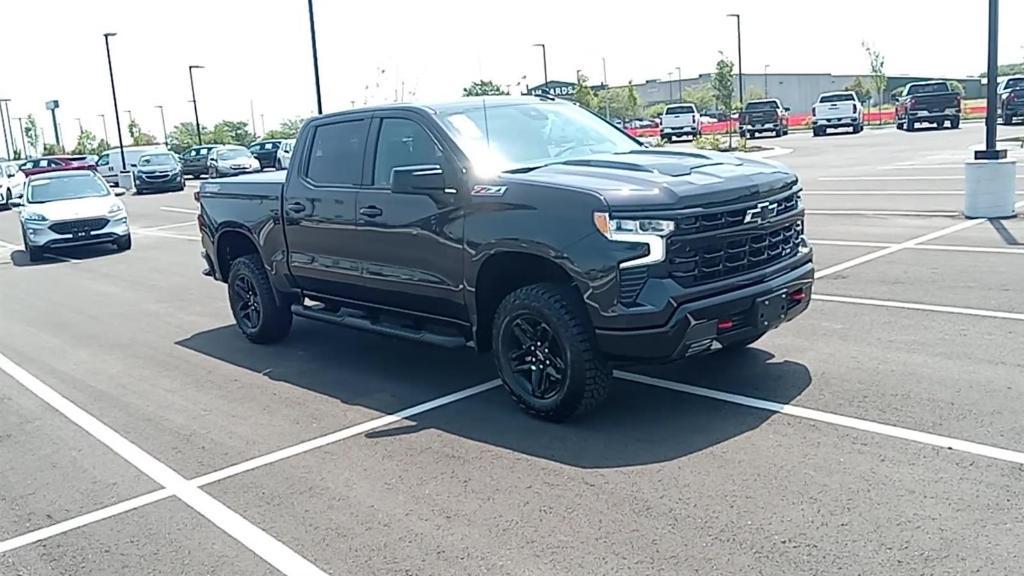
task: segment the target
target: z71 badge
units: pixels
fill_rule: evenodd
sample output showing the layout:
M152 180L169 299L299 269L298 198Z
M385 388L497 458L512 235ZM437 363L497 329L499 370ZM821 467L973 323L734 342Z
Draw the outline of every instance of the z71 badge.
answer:
M472 189L471 194L473 196L485 196L498 197L503 196L507 189L507 186L500 186L478 185Z

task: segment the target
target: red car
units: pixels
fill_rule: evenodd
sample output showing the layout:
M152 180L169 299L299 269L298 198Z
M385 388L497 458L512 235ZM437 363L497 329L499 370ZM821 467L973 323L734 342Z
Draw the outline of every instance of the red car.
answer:
M89 170L96 171L96 165L95 160L88 156L50 156L32 159L21 164L19 168L26 176L31 176L37 174L59 171L72 170Z

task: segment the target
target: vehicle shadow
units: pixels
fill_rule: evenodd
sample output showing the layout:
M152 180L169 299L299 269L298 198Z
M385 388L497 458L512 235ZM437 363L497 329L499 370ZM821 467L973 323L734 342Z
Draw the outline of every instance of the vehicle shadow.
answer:
M80 261L103 257L120 253L112 246L99 245L65 249L54 253L46 253L43 260L35 262L30 261L28 253L22 249L11 250L10 257L11 263L16 267L29 267L46 266L58 264L67 264L73 261Z
M607 403L593 414L561 424L543 422L522 413L502 387L417 415L404 424L368 433L365 438L379 439L435 430L518 453L580 468L602 468L640 466L678 459L740 436L762 425L775 414L648 385L617 379ZM182 347L287 384L323 394L347 405L357 405L388 414L496 378L490 355L480 355L471 350L447 350L299 320L289 339L276 346L257 347L246 342L233 325L209 330L177 342ZM751 348L673 364L629 370L663 379L786 403L800 395L812 383L808 367L792 361L778 361L767 351Z

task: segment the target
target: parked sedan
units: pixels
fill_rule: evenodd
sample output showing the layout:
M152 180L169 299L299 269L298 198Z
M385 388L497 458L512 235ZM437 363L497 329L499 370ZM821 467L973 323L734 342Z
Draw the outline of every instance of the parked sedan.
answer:
M295 139L283 140L277 154L275 169L280 170L286 170L289 166L292 153L296 141Z
M42 157L26 161L20 165L20 170L27 176L58 171L86 169L96 171L96 163L89 161L89 156L50 156L48 157Z
M111 243L122 251L131 249L131 236L125 206L116 196L115 192L94 172L86 170L71 170L29 177L23 195L12 200L11 205L20 208L20 221L24 246L30 261L40 261L46 252L61 248L94 244Z
M275 139L276 140L265 140L254 143L249 146L249 150L259 161L262 169L274 167L278 168L277 159L279 150L283 141Z
M209 167L208 165L210 152L219 147L219 145L203 145L190 148L182 154L181 158L182 170L184 175L196 178L208 173Z
M19 169L19 162L4 162L0 164L0 209L9 209L10 200L16 196L22 193L24 183L26 179L25 175Z
M185 186L181 163L177 161L177 156L170 152L150 152L140 157L136 171L135 189L139 193L150 191L183 191Z
M262 169L260 161L245 147L232 145L225 145L210 152L208 163L208 175L212 178L235 175L253 172L258 172Z

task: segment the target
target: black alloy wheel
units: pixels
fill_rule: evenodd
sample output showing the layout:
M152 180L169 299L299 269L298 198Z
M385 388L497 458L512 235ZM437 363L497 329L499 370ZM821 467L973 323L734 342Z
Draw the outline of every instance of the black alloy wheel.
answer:
M246 331L254 331L259 328L262 317L262 309L256 288L249 276L241 275L234 280L232 287L234 294L233 302L235 309L235 315L242 329Z
M559 395L564 389L568 381L568 362L564 347L548 324L538 316L526 311L523 311L507 320L502 331L502 347L507 353L513 380L510 384L515 387L519 393L537 400L549 400Z

